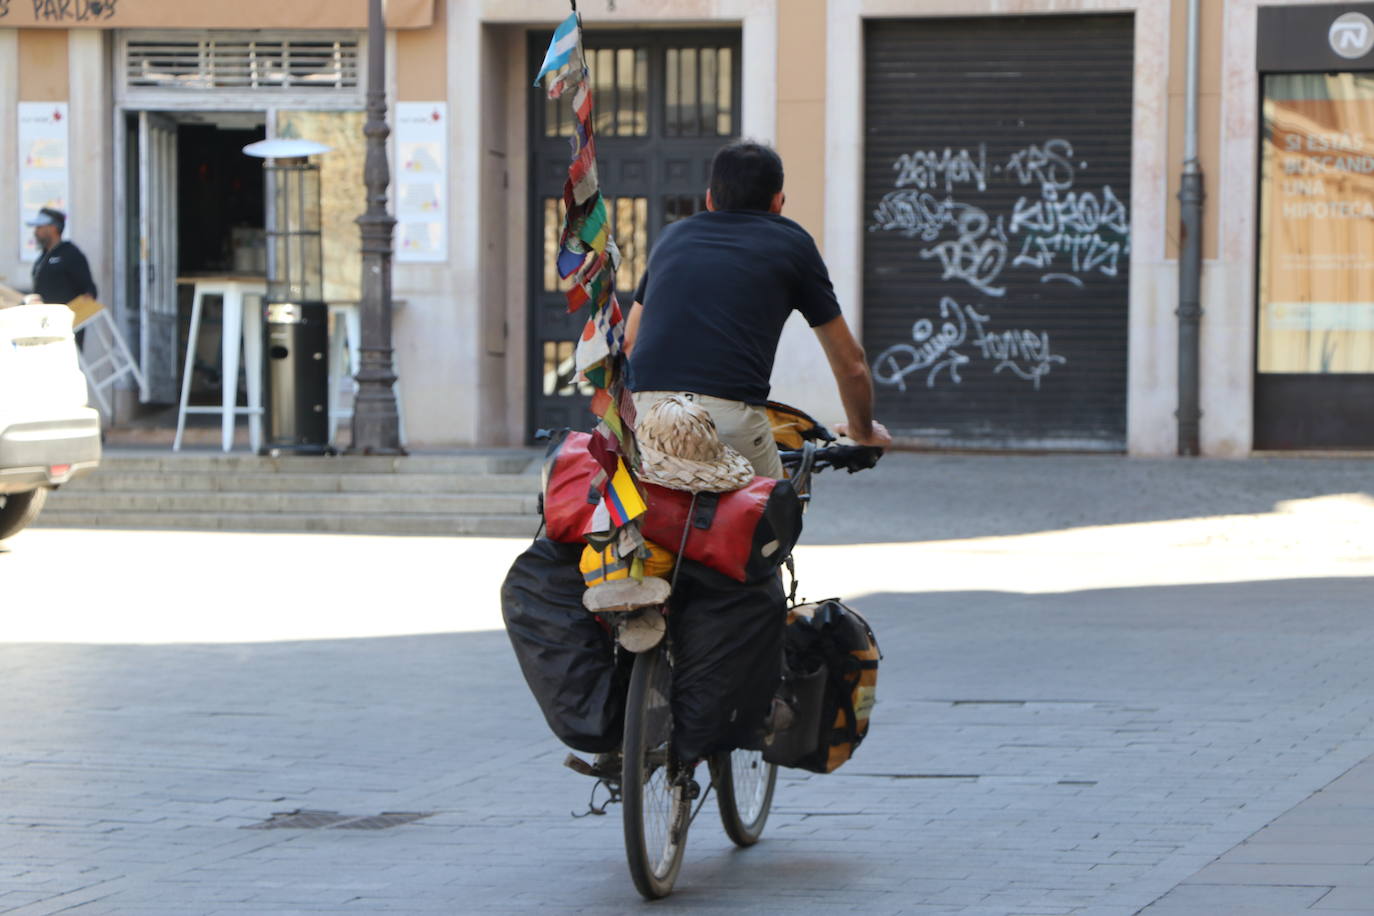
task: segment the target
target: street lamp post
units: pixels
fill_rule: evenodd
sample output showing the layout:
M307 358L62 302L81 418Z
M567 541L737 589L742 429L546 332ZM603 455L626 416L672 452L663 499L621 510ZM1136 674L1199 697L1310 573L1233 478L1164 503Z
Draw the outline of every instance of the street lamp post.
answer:
M386 208L390 175L385 144L390 131L386 122L385 69L385 35L383 19L383 0L369 0L367 120L364 129L367 144L364 174L368 206L357 222L360 228L362 258L360 367L356 376L357 388L353 415L351 454L404 455L400 442L398 413L393 386L396 380L392 346L392 252L394 221Z

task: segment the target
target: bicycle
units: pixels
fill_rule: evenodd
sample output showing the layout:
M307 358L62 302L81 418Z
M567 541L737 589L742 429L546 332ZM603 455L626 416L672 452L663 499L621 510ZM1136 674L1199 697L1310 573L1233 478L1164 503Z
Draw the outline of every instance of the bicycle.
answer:
M639 893L647 899L659 899L671 893L683 861L688 831L713 788L716 792L719 813L726 835L739 847L753 846L762 837L775 791L778 766L765 760L762 751L741 749L715 752L707 760L710 781L704 794L692 775L696 764L677 761L672 752L672 647L664 619L668 611L668 593L661 593L651 603L617 609L626 613L609 614L618 646L635 652L627 696L618 785L604 764L596 769L569 763L574 769L598 776L611 792L610 802L621 801L625 844L630 875ZM883 450L864 446L837 445L828 430L801 414L813 425L800 435L800 448L780 450L785 469L804 506L809 501L812 473L827 468L846 468L852 472L874 466ZM645 648L642 622L647 619L659 635L654 645ZM788 604L795 605L796 579L794 570Z

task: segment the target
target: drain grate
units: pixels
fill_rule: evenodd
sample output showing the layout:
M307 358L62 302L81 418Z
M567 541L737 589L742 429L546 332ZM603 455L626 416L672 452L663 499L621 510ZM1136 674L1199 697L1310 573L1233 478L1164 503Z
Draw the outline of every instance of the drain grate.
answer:
M380 830L414 822L432 815L432 813L399 812L386 812L376 815L349 815L331 811L309 810L296 810L288 812L276 812L267 820L257 824L248 825L241 829L337 829Z

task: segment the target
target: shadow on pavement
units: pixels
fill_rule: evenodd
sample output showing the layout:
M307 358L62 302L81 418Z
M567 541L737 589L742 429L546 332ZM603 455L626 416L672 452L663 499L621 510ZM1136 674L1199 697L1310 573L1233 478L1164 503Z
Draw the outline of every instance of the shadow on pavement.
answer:
M1277 502L1359 492L1370 498L1371 519L1374 523L1374 459L1255 458L1244 460L1133 459L1119 456L931 455L898 452L885 456L875 469L852 475L827 471L817 477L802 544L828 544L925 541L1022 534L1079 527L1274 512Z
M1027 906L1071 908L1143 879L1172 854L1219 854L1234 843L1220 827L1253 809L1281 811L1323 784L1322 768L1374 737L1372 576L1026 594L992 590L869 594L854 602L872 621L885 654L871 736L851 763L831 776L787 773L764 842L742 854L728 845L709 802L692 832L679 892L661 907L704 912L812 912L862 901L868 912L894 912L925 903L1022 894ZM174 909L223 913L384 911L474 912L624 911L638 907L623 861L618 814L575 820L568 811L584 809L589 782L558 765L566 751L548 732L519 674L505 634L485 633L223 645L117 646L0 644L7 689L0 694L0 786L7 800L0 838L16 874L7 885L17 902L85 892L108 914ZM388 830L240 830L294 808L362 815L422 811L426 819Z

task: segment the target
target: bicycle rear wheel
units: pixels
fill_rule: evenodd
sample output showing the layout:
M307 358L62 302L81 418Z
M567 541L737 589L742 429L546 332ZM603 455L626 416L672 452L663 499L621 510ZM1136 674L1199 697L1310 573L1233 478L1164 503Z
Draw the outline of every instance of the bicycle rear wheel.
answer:
M758 842L770 811L777 777L777 765L764 761L760 751L735 750L728 752L719 752L712 758L720 817L726 833L737 846L748 847Z
M690 803L681 786L674 786L670 756L672 671L665 646L636 655L627 696L623 752L622 799L626 853L631 875L637 889L646 899L657 899L670 894L682 862L690 816Z

